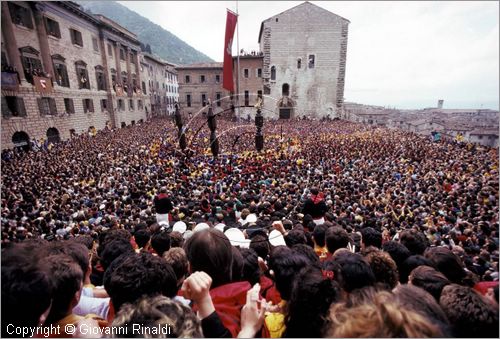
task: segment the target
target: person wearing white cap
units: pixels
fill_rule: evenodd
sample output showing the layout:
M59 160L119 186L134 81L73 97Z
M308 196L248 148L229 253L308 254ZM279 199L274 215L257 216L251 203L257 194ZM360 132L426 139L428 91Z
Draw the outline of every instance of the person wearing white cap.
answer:
M186 233L187 226L185 222L181 221L177 221L173 226L172 232L178 232L182 234L184 234L185 231Z

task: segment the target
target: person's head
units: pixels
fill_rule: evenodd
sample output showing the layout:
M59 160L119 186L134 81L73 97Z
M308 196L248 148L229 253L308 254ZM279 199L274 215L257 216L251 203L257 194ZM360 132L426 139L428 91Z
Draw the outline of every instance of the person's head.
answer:
M449 322L438 301L435 300L432 295L420 288L413 285L406 284L402 285L399 285L392 291L398 303L404 307L412 310L427 318L430 321L439 324L440 329L443 331L443 334L450 334Z
M176 276L172 268L163 258L147 253L129 255L113 271L108 279L105 279L105 288L111 298L115 310L119 310L122 305L126 303L133 303L141 297L145 295L150 296L163 295L172 298L176 295L178 289Z
M100 251L100 262L104 270L108 268L114 260L124 254L130 254L134 253L133 248L129 240L126 240L122 238L117 239L106 243L105 247ZM101 247L98 248L101 249Z
M164 252L168 251L170 248L170 234L166 230L160 231L161 231L155 234L151 237L151 246L159 256L162 256Z
M35 259L39 252L28 251L24 250L20 244L15 245L2 251L1 275L2 287L2 291L1 306L4 311L2 318L3 324L12 324L15 326L35 327L44 322L49 309L51 304L53 286L50 271L48 266L44 261L38 262ZM9 337L6 326L2 326L2 337Z
M459 257L446 247L432 247L425 251L425 257L431 261L433 267L445 275L451 283L461 284L463 280L466 276L466 272L463 267L463 263Z
M167 335L168 337L179 338L187 338L202 337L203 333L201 327L201 323L197 316L190 308L162 295L146 296L141 298L134 303L130 303L124 304L116 315L110 327L120 328L110 332L113 334L109 337L124 337L118 330L121 329L128 334L125 337L144 337L144 334L138 333L134 336L134 324L142 324L142 326L152 328L159 327L168 327L172 332ZM158 338L165 337L165 334L158 333L154 336L148 335L148 337L156 337Z
M409 276L412 271L417 267L425 265L426 266L433 266L432 262L423 256L421 255L412 255L406 259L402 264L399 276L400 283L404 284L408 282Z
M325 234L328 228L326 225L322 224L321 225L317 225L314 229L312 235L313 240L316 245L320 247L324 247L325 245Z
M182 248L184 241L183 236L180 232L174 231L170 233L170 247L172 248L176 247L180 247Z
M442 290L445 286L450 284L450 281L440 272L431 267L423 265L416 268L410 273L409 279L409 283L415 286L419 287L423 289L429 293L439 302Z
M439 328L423 316L413 310L403 307L394 300L390 293L386 292L380 292L375 295L372 302L368 302L355 307L348 307L343 303L333 304L330 310L329 322L324 331L323 336L340 338L347 337L439 337L443 335Z
M304 255L300 254L285 246L279 246L274 248L269 259L269 267L272 271L276 285L276 287L283 300L289 300L292 290L293 282L301 269L309 265L309 260Z
M284 337L320 337L329 311L330 305L340 299L340 289L331 276L325 276L319 268L310 266L301 270L294 282L291 297L288 303L288 312L285 319L285 328Z
M375 276L368 262L359 254L348 252L343 252L342 255L339 255L333 259L335 276L335 279L346 293L350 293L355 290L363 287L375 285L376 281Z
M381 248L382 242L382 234L378 231L371 227L366 227L362 229L361 230L361 248L365 248L369 246L373 246L377 248Z
M325 235L325 240L327 248L329 253L333 254L337 249L342 248L346 248L350 240L347 232L343 228L338 226L334 226L327 229Z
M146 229L139 229L141 230L137 230L134 234L134 238L136 243L139 248L144 248L148 243L151 237L151 236L150 232Z
M499 335L499 312L497 307L496 307L484 297L476 291L468 287L455 284L451 284L444 287L440 299L440 304L452 325L452 331L454 336L459 337L490 337L497 338Z
M294 228L288 232L284 238L287 246L291 247L297 244L307 244L307 239L304 231L303 230Z
M169 250L163 254L163 257L167 263L171 266L176 276L179 288L184 280L188 273L188 262L186 254L183 249L178 247L174 247Z
M267 237L266 237L262 235L256 235L251 239L250 244L250 248L254 250L257 254L260 257L265 260L266 260L270 252L270 247L271 247Z
M58 254L56 255L50 255L43 259L50 271L50 277L53 287L53 295L51 307L45 323L47 325L54 323L72 313L72 309L78 304L80 297L81 289L83 285L83 273L81 268L69 255L63 254Z
M215 229L207 229L193 234L186 242L184 246L189 263L191 272L202 271L208 274L212 279L212 288L214 288L231 282L231 270L233 262L233 256L232 247L228 238L222 233Z
M58 241L52 242L47 246L45 248L44 255L48 256L62 254L69 256L75 263L79 265L84 275L88 273L90 268L89 263L89 251L86 246L81 243L65 240L67 241Z
M413 229L407 230L402 231L399 235L399 241L410 251L412 255L422 255L429 244L428 240L422 232L419 232Z
M293 251L297 253L302 255L307 258L310 264L319 267L322 265L318 256L315 252L313 248L307 245L303 244L297 244L292 247Z
M257 253L253 249L239 248L240 252L243 259L243 269L242 280L248 281L252 286L260 281L261 272L259 266Z
M382 250L388 253L394 261L398 267L398 271L401 272L402 266L404 262L411 254L409 250L402 244L396 241L391 240L386 242L382 245Z
M391 290L398 284L399 277L398 270L396 264L389 254L383 251L377 250L371 252L365 257L371 268L375 276L376 282L386 289Z

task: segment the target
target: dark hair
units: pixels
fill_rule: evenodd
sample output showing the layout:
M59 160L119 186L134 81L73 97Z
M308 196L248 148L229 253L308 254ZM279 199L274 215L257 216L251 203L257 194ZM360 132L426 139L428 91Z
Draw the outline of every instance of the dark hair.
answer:
M319 258L312 247L309 246L304 244L297 244L292 247L293 251L299 254L304 256L309 262L309 265L314 265L318 267L318 268L321 267L321 263Z
M43 260L47 265L50 272L50 276L53 287L53 297L50 311L45 324L46 325L52 324L58 321L67 315L67 312L76 293L80 291L83 280L83 273L80 267L69 255L63 254L59 254L55 255L50 255ZM71 306L76 306L76 304Z
M334 264L335 280L338 281L342 289L349 293L356 289L362 288L368 286L374 286L376 281L375 276L370 266L360 254L345 252L345 254L339 255L333 259Z
M282 337L321 337L324 326L327 321L328 312L331 304L339 300L340 296L340 289L337 284L333 279L323 276L321 269L314 267L305 267L298 275L294 282L291 297L288 303L288 312L285 319L285 331Z
M105 272L107 269L114 260L120 256L125 253L134 253L133 248L129 240L126 240L122 238L117 239L106 243L105 247L101 251L100 258L100 262Z
M73 241L64 240L62 241L51 242L48 246L45 247L44 255L48 256L53 255L63 254L69 256L74 262L78 264L82 271L85 276L88 269L89 263L89 251L86 246L80 243Z
M408 282L408 279L410 274L415 268L423 265L428 266L433 266L432 262L423 256L421 255L412 255L409 257L403 262L399 276L400 283L404 284Z
M314 229L312 233L313 238L317 246L322 247L326 246L325 245L325 234L328 228L326 225L322 224L321 225L317 225Z
M152 247L158 255L158 256L162 256L164 252L168 251L170 248L170 236L169 232L165 231L161 231L152 235L151 241L151 245Z
M350 241L348 233L343 228L338 226L327 228L325 236L326 244L329 253L333 254L337 249L347 247Z
M112 272L110 277L105 282L105 288L111 298L114 307L117 312L124 303L132 303L144 296L164 295L173 299L177 292L177 278L172 268L163 258L147 253L141 253L126 257L120 265Z
M399 304L416 312L427 318L430 322L438 324L442 332L446 334L450 331L450 324L444 312L438 302L426 291L416 286L404 284L397 286L393 292L393 294L396 298Z
M398 271L401 272L402 266L404 262L407 258L411 256L411 254L409 250L402 244L396 241L391 240L391 241L384 242L382 246L382 250L388 253L394 261L398 267Z
M261 274L257 254L253 249L239 248L241 254L243 259L243 271L242 280L248 281L252 286L260 281Z
M229 240L223 233L215 229L207 229L193 234L186 242L184 246L188 259L191 265L191 271L202 271L208 274L212 279L212 288L214 288L231 282L231 271L233 258L233 254Z
M282 299L289 300L292 290L293 282L300 270L308 265L309 263L308 259L304 256L295 252L289 248L284 246L279 246L274 248L269 259L269 267L274 273L274 279L276 284L276 288L280 294Z
M440 304L452 325L453 336L460 337L485 337L498 338L499 334L499 326L498 328L499 319L498 306L494 306L491 302L474 290L468 287L455 284L444 286L440 300Z
M461 259L449 249L445 247L432 247L427 250L424 255L428 259L432 262L432 266L445 275L447 279L454 283L461 284L463 279L466 277L466 272L463 267Z
M174 231L170 233L170 247L173 248L178 247L182 247L184 242L183 236L180 232Z
M95 240L92 236L88 235L81 235L74 238L71 238L71 241L82 244L89 250L91 250L93 248L95 241Z
M232 266L231 273L232 271L231 280L233 282L237 282L243 280L244 259L238 248L237 248L233 246L231 248L233 257Z
M151 235L149 231L145 229L138 229L134 234L134 238L136 243L139 248L142 248L147 244L151 237Z
M439 301L442 290L445 286L450 284L450 281L440 272L431 267L423 265L416 268L410 273L410 278L411 284L420 287L425 290L433 296L438 303Z
M187 257L185 251L181 248L175 247L164 253L163 257L168 264L172 267L176 276L178 282L188 274L188 262Z
M284 238L285 242L288 247L291 247L297 244L307 244L307 239L304 231L295 228L291 230L290 230Z
M402 231L399 235L399 241L414 255L422 255L429 244L428 240L423 233L412 229L410 230L406 230Z
M371 227L366 227L360 230L362 236L361 240L365 247L372 246L379 248L381 247L382 243L382 234L378 231Z
M398 284L398 272L396 264L392 259L388 253L378 250L371 252L365 257L369 264L375 276L376 281L380 284L382 288L386 289L391 290Z
M49 308L51 302L53 285L50 276L50 271L47 265L44 261L37 263L36 258L39 251L27 251L21 244L17 244L2 251L1 278L2 279L1 306L4 311L2 317L2 337L8 337L13 335L6 332L7 327L3 325L10 324L17 326L26 326L33 327L38 326L40 316Z
M270 245L267 237L265 237L262 235L256 235L251 239L250 244L250 248L254 250L257 254L260 257L265 260L268 256L270 252Z

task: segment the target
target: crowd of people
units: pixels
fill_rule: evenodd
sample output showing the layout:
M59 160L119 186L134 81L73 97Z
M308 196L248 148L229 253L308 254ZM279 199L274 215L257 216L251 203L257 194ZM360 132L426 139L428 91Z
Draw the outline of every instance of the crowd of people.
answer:
M220 152L215 160L210 153L210 133L204 117L195 117L185 122L187 149L179 150L177 128L171 119L159 119L120 129L86 133L37 151L6 150L2 154L2 336L12 336L17 325L33 328L73 324L78 330L74 333L49 333L53 337L141 337L146 336L195 337L499 337L498 284L498 150L456 141L433 142L430 138L408 132L341 121L290 120L266 121L263 130L265 140L263 152L255 152L255 127L251 122L217 121ZM136 323L142 326L142 332L134 332ZM157 330L167 325L169 333Z

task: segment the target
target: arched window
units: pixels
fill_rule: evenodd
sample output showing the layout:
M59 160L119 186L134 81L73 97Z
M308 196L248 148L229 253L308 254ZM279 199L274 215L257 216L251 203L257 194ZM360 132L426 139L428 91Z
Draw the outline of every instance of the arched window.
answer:
M49 128L46 133L48 143L56 143L60 142L60 136L59 131L55 128Z
M106 82L104 73L104 69L102 66L98 65L99 66L95 66L96 77L97 85L97 89L100 90L106 90Z
M58 85L61 86L66 87L70 87L70 85L67 70L65 63L65 58L58 54L54 54L56 55L52 55L53 67L54 67L55 79Z
M80 61L75 62L76 72L78 79L79 89L90 89L90 84L87 69L87 65L84 61L80 60Z
M271 68L271 80L276 80L276 68L277 67L273 66Z
M21 148L26 151L30 149L30 139L27 133L23 131L18 131L13 134L12 138L12 142L17 149L17 147Z
M289 84L285 83L282 86L282 96L289 96Z

